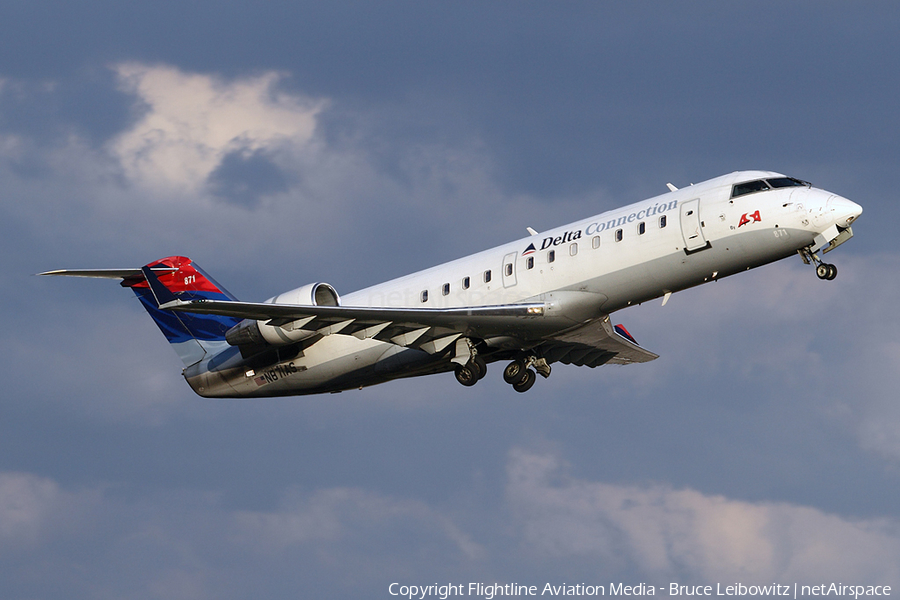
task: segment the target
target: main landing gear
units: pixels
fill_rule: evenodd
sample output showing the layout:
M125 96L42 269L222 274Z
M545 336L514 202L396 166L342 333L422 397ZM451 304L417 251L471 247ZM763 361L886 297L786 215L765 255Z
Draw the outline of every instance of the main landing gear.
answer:
M805 264L814 264L816 269L816 274L819 279L826 280L832 280L836 278L837 274L837 267L832 264L824 263L819 257L817 253L812 252L810 248L804 248L798 251Z
M536 371L546 378L549 377L551 370L545 359L531 356L514 360L504 369L503 376L505 381L513 386L517 392L523 393L529 390L534 384L536 380ZM534 370L530 369L533 365Z
M504 380L513 386L516 391L522 393L528 391L535 383L537 373L546 378L550 376L551 368L544 358L540 358L533 356L527 356L513 360L504 370L503 375ZM487 372L487 364L481 356L475 355L464 365L455 365L455 375L459 383L465 386L472 386L485 376Z
M456 378L463 386L472 386L485 376L487 372L487 365L483 358L475 354L464 366L457 365L455 371Z

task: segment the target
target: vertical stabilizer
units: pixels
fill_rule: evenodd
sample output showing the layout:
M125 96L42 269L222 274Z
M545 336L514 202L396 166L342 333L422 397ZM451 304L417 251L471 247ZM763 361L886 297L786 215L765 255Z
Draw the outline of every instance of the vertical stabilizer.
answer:
M208 354L214 354L226 347L225 333L241 319L216 315L205 315L182 312L177 313L159 309L158 295L167 293L183 301L203 299L214 300L237 300L187 257L174 256L161 259L147 265L141 273L123 279L122 285L132 289L186 366L197 363ZM147 276L155 278L164 287L155 295L147 280Z

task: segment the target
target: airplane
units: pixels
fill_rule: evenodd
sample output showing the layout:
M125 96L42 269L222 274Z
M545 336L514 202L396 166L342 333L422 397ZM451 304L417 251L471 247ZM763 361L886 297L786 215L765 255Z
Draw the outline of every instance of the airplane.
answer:
M661 297L663 306L674 293L798 254L824 281L836 278L838 268L819 257L852 238L851 224L863 213L860 205L802 180L769 171L738 171L679 189L668 183L668 193L540 233L528 227L528 237L342 296L328 283L311 283L258 303L239 301L189 258L177 256L160 259L140 268L55 270L39 274L117 279L134 292L184 363L183 375L190 387L201 397L264 397L339 392L403 378L452 371L461 385L472 386L487 374L487 363L507 361L502 378L520 393L531 389L538 374L548 378L553 362L585 366L642 363L659 357L640 346L623 325L612 325L610 315L622 309Z

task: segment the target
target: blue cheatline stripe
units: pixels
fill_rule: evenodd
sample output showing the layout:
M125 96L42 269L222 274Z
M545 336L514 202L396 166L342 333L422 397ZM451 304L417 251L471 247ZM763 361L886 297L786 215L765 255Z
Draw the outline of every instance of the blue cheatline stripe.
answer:
M172 312L159 310L150 289L133 287L132 289L152 318L170 343L180 343L193 339L200 341L216 341L225 339L225 333L242 319L218 315L204 315L181 312L176 315ZM213 292L184 292L179 294L179 298L186 301L198 299L225 300L234 300L229 295Z

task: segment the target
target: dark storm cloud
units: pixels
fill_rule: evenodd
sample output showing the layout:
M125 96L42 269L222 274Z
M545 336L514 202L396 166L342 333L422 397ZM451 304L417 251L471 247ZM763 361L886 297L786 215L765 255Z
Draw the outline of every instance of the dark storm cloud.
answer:
M208 183L214 196L234 204L248 208L253 208L257 206L262 195L288 191L288 186L286 177L277 165L268 158L263 151L248 152L244 150L235 150L225 155L217 167L209 174Z

